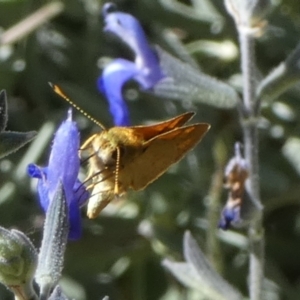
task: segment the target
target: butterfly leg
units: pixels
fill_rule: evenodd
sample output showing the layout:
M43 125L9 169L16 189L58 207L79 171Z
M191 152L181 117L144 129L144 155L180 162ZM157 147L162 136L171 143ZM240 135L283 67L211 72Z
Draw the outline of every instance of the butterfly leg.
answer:
M101 190L97 195L97 191L96 186L92 192L93 194L89 200L87 208L87 214L88 218L93 219L91 218L96 218L99 214L114 198L114 193L110 190L105 191Z

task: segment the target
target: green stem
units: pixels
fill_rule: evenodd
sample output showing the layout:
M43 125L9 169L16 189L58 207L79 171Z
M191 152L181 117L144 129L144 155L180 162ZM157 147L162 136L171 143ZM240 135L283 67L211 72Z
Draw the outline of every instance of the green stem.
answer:
M216 234L216 228L218 227L218 223L220 215L220 207L221 195L223 187L223 168L218 167L213 176L211 186L208 194L209 202L207 213L208 228L206 238L207 255L209 259L215 270L216 270L220 273L224 272L223 271L223 266L222 253L219 240Z
M31 281L30 283L22 285L16 286L10 286L11 291L13 292L15 296L15 300L38 300L38 296L36 294L34 290Z
M243 107L241 115L243 130L245 153L245 159L247 160L249 167L249 177L247 181L247 191L251 199L257 208L257 212L250 224L249 229L249 242L250 246L249 269L249 291L251 300L260 300L262 297L262 286L264 275L264 237L262 223L262 207L260 197L259 174L259 164L258 153L259 149L258 138L258 130L257 125L260 110L256 108L257 103L255 97L255 88L254 65L255 56L254 45L254 38L250 33L241 29L239 32L241 55L241 65L243 80Z

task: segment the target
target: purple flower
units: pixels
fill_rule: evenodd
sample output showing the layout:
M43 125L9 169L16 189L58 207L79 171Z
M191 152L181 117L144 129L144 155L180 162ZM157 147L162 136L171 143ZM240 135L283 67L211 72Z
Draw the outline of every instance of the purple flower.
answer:
M228 201L222 211L220 220L219 221L218 227L224 230L225 230L229 229L233 224L233 226L237 226L242 224L241 213L241 202L235 203L232 201Z
M247 162L243 157L241 153L241 146L238 142L235 145L235 153L234 157L230 160L226 167L225 172L225 187L229 190L228 195L227 201L222 211L221 216L219 223L219 228L226 230L232 225L237 227L243 225L250 214L250 207L245 184L249 174L249 168Z
M69 234L69 239L79 239L81 235L81 225L80 208L85 202L88 199L89 195L84 186L77 177L79 172L80 162L78 154L79 144L79 133L75 122L72 121L72 112L70 108L68 112L68 116L67 120L63 122L56 132L53 143L50 155L49 162L47 167L40 167L34 164L28 164L27 171L30 177L37 178L39 179L37 188L42 208L43 208L46 212L50 202L53 198L58 186L60 180L63 185L68 205L70 231Z
M132 49L135 55L134 62L123 59L116 59L106 66L101 77L98 80L98 89L105 94L110 106L110 111L113 116L115 125L120 126L124 126L129 124L129 114L122 95L122 88L125 83L132 79L138 82L143 89L150 89L159 81L164 77L160 67L158 58L156 54L150 47L148 43L144 32L138 20L129 14L116 11L115 5L111 3L106 3L103 7L103 14L105 22L105 31L110 32L116 35Z

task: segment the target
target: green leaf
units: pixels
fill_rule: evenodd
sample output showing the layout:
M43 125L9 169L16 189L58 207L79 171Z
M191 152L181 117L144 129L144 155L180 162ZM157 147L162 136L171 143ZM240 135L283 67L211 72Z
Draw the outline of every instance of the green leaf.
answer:
M170 271L181 283L190 288L197 289L201 288L200 279L198 275L194 269L187 263L177 262L172 261L168 259L164 259L162 263L162 265Z
M60 278L63 267L64 259L64 255L66 248L69 229L68 216L68 211L67 202L62 182L60 182L53 198L47 210L44 228L42 244L40 249L38 265L35 277L40 289L41 299L47 299L51 290L56 286Z
M300 59L300 45L299 43L292 53L288 56L286 60L281 63L264 78L259 85L257 89L257 97L258 99L262 98L269 102L275 99L283 93L288 89L300 81L300 64L299 66Z
M0 158L1 158L13 152L14 152L29 142L36 136L36 132L35 131L25 132L19 132L5 131L0 133Z
M68 299L61 290L60 286L57 285L53 291L51 295L48 299L49 300L68 300Z
M232 299L240 300L245 298L240 293L221 277L213 268L206 258L204 254L198 246L195 240L192 236L189 231L186 231L184 237L183 244L184 242L184 255L186 262L183 263L173 262L167 259L163 260L163 266L167 268L181 283L188 287L198 290L209 299L220 300L234 300Z
M210 289L220 295L226 295L226 299L243 299L243 296L233 287L216 272L208 261L204 254L201 250L197 244L196 240L194 239L189 231L186 231L184 235L184 256L186 261L195 271L203 283L207 288L208 292Z
M202 103L219 108L230 109L236 107L239 100L240 100L238 95L234 88L227 84L203 73L202 72L172 56L157 46L158 53L160 60L162 69L167 77L154 86L154 93L159 96L165 97L171 99L182 100L189 100L195 103Z
M4 130L6 126L8 117L7 114L7 99L5 90L2 90L0 93L0 132L4 131Z

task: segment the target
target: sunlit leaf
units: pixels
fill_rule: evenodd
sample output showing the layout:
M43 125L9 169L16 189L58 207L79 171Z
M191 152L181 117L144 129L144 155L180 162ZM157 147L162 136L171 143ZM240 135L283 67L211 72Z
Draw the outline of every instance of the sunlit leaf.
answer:
M182 283L186 286L192 288L197 289L201 288L200 279L196 271L187 263L178 262L174 262L168 259L165 259L162 264L165 267Z
M189 231L186 231L184 237L184 256L186 260L195 270L198 275L208 287L221 295L226 295L226 299L243 299L242 295L236 290L227 282L214 270L197 244L196 240L194 239Z
M181 282L188 287L196 289L203 293L208 299L219 300L238 300L243 299L243 296L226 282L213 268L204 255L191 235L189 231L187 231L184 236L184 255L186 262L183 263L173 262L167 259L163 261L163 265L168 268L175 277Z
M197 103L207 104L215 107L229 109L235 107L239 101L239 97L236 91L229 85L205 74L189 65L172 56L160 48L157 48L162 68L167 77L154 86L154 93L159 96L165 97L171 99L182 100L188 100Z
M298 44L295 50L289 55L285 61L280 64L265 77L259 85L257 89L257 98L262 98L267 101L271 101L271 100L275 99L295 84L299 82L300 78L300 44Z

